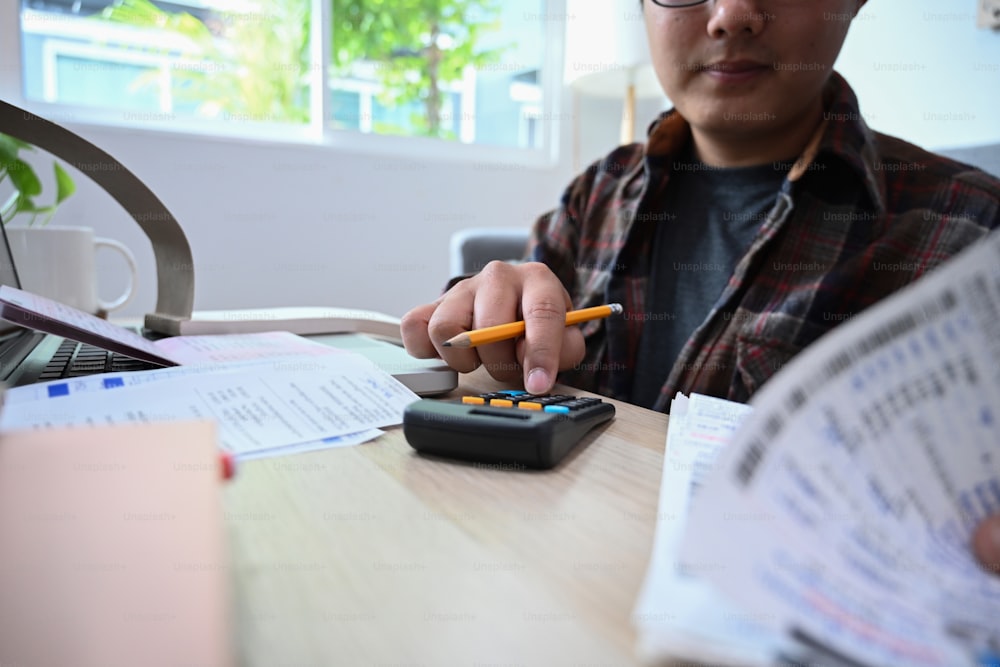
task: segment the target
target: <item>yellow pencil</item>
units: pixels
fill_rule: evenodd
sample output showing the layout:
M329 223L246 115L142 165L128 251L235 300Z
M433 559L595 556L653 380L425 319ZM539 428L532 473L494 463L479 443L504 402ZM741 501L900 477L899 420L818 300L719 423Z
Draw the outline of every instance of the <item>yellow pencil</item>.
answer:
M443 343L444 347L469 348L505 340L513 339L525 333L525 321L516 322L479 329L460 334ZM619 314L623 312L621 304L608 304L567 312L564 325L569 326L596 319L607 317L613 314Z

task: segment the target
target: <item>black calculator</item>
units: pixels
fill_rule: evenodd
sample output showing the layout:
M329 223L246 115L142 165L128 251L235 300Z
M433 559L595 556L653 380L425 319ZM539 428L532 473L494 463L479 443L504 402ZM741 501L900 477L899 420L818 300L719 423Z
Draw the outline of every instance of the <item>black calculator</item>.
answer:
M404 410L403 427L404 435L411 446L419 452L483 463L510 465L514 469L521 467L545 469L555 466L594 427L613 418L615 409L613 405L595 397L578 397L563 395L533 395L517 390L506 390L452 400L422 399L411 404Z

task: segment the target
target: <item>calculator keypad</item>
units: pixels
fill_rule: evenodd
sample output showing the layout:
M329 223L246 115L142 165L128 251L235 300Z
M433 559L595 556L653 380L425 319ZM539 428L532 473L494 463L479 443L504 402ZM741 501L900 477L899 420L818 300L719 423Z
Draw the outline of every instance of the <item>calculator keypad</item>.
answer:
M601 403L601 399L594 397L577 397L565 395L534 395L518 390L504 390L472 396L464 396L461 403L475 405L487 405L492 407L524 409L566 414Z

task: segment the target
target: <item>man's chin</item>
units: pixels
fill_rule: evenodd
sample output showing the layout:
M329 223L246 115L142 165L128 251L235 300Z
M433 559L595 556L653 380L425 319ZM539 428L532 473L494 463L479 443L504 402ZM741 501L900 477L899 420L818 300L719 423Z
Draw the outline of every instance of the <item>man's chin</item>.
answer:
M699 126L714 132L734 132L738 133L779 123L780 109L775 107L770 97L758 95L744 95L722 96L698 96L693 100L676 104L679 111L693 126Z
M713 135L737 138L751 138L774 130L780 126L780 120L777 114L771 111L760 111L737 109L732 109L705 115L702 119L689 117L689 121L694 128Z

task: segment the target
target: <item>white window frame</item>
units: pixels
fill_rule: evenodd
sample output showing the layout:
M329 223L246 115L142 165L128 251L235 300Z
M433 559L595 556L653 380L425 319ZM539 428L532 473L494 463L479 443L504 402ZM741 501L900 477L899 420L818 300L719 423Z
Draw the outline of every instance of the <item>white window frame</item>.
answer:
M166 112L172 110L172 78L170 70L171 59L162 56L139 53L122 52L121 50L99 45L56 40L46 40L42 50L42 67L44 75L43 97L47 103L54 103L58 95L59 78L57 64L60 56L73 57L96 61L136 65L158 70L158 88L159 110Z
M537 123L536 128L543 127L542 119L544 118L543 111L539 106L532 105L523 107L520 111L519 124L518 130L519 134L519 141L522 143L528 143L531 133L531 123Z
M544 42L547 46L543 55L540 86L542 93L541 115L542 149L504 147L464 142L471 131L459 122L459 141L449 141L430 138L372 134L334 129L327 121L330 104L325 83L329 76L331 17L332 9L328 0L312 0L312 51L310 61L323 64L309 69L311 122L307 125L278 127L264 123L220 123L183 119L169 123L111 119L106 111L77 106L25 100L23 93L23 74L20 0L0 0L0 61L7 65L0 69L0 97L54 122L114 129L217 138L248 143L311 145L333 150L391 156L409 159L472 162L495 161L537 168L550 168L558 164L560 131L558 122L561 97L565 20L557 20L566 15L566 0L545 0ZM462 119L468 118L474 109L474 101L463 100Z

